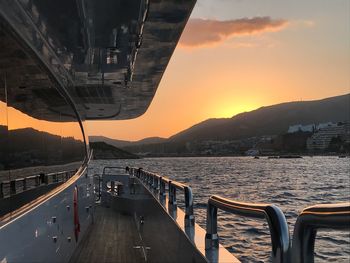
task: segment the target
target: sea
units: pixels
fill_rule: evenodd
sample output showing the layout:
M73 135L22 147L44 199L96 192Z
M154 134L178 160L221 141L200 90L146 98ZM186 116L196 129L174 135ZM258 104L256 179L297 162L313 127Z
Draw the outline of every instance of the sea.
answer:
M291 235L298 215L302 209L315 204L350 202L350 159L334 157L304 157L300 159L269 159L263 156L256 160L252 157L204 157L148 158L132 160L93 160L90 169L97 173L102 173L102 166L126 166L142 168L190 185L193 190L194 197L196 222L205 229L206 215L206 205L209 197L214 194L242 202L271 203L281 208L286 217ZM267 223L262 220L253 220L219 211L218 216L218 231L221 243L242 262L269 262L271 252L270 237ZM315 246L315 262L350 262L350 232L319 230L317 234ZM178 199L180 204L183 199L180 195Z

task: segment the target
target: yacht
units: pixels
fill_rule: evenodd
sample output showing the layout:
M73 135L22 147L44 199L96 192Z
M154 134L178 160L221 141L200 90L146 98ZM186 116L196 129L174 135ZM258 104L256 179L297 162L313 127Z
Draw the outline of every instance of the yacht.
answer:
M149 106L195 4L195 0L66 0L56 1L34 0L0 0L0 263L25 262L240 262L237 258L221 245L217 225L217 211L222 210L245 217L267 221L271 237L271 262L314 262L314 243L318 229L332 229L349 230L350 214L350 203L319 205L305 208L298 217L294 230L291 236L283 211L273 204L244 203L221 196L212 196L208 199L206 230L199 226L195 221L192 190L189 185L175 181L163 175L137 167L103 167L103 174L94 174L88 169L92 154L85 129L85 120L122 120L136 118L144 113ZM179 201L180 192L185 200Z

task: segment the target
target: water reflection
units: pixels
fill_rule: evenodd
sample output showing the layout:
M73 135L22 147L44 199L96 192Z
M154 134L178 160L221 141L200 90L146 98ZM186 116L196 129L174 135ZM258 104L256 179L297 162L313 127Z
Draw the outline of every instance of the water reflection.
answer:
M17 178L15 170L22 168L38 166L50 166L70 163L83 160L84 156L84 144L80 128L78 122L66 124L66 128L64 133L60 125L54 133L45 131L47 128L36 121L31 122L27 121L22 127L18 128L17 120L16 117L21 113L10 110L8 113L8 139L9 145L7 153L7 161L5 169L12 170L10 175L14 178ZM80 129L80 137L76 137ZM49 127L51 122L45 122ZM70 131L71 136L67 135L68 131Z
M78 121L65 123L44 121L33 118L19 111L9 107L2 101L0 104L0 171L0 217L17 209L57 186L71 177L81 165L86 155L84 139L81 128ZM20 197L23 193L25 198ZM21 122L18 120L26 120ZM31 194L27 194L29 190ZM38 117L38 111L36 113Z
M1 171L5 170L6 166L6 155L8 142L7 139L8 132L7 125L7 110L6 105L5 103L0 101L0 173L2 173L3 177L6 178L8 177L8 173ZM1 90L1 85L0 88Z

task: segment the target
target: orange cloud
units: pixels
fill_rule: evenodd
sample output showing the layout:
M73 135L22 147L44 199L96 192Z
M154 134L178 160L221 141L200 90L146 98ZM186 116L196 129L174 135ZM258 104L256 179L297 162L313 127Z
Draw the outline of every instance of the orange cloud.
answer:
M205 46L209 46L217 44L235 36L256 34L268 31L278 31L285 27L289 23L285 20L281 19L272 19L268 17L261 17L245 18L233 20L222 21L206 19L190 19L182 36L180 42L180 47L188 47L192 48Z

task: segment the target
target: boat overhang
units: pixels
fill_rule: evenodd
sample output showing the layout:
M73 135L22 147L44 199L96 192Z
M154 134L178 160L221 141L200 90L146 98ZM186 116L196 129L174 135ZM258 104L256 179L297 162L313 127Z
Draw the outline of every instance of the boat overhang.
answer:
M76 1L66 0L59 1L31 0L0 0L0 36L1 40L0 57L1 62L0 75L2 83L6 83L8 94L0 94L0 100L4 101L5 95L7 96L7 104L35 118L53 121L70 121L71 117L64 107L68 103L61 102L62 96L73 104L82 119L88 120L109 119L127 119L139 117L147 110L151 102L195 3L195 0L180 1L176 0L80 0Z

